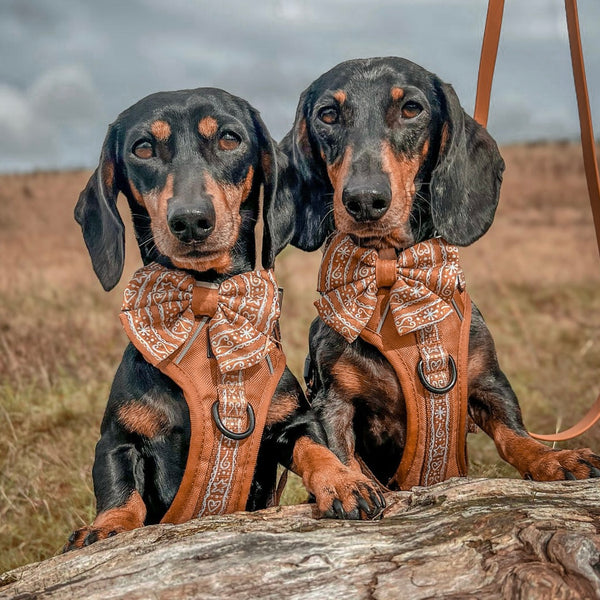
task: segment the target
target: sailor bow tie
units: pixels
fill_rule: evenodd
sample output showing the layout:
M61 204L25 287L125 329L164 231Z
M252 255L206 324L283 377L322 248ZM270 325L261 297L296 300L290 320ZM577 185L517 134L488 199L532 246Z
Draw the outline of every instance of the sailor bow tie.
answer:
M244 369L259 363L270 351L276 343L272 336L274 326L280 314L278 290L272 271L260 270L243 273L226 279L216 288L203 286L190 275L180 270L168 269L156 263L151 263L137 271L124 292L124 301L120 318L130 338L154 366L170 358L192 339L196 317L203 315L208 318L208 332L211 349L222 373Z
M405 335L441 321L454 311L451 302L457 287L464 287L463 275L459 264L458 249L439 238L424 241L402 251L397 258L387 260L380 257L377 250L358 247L347 234L335 236L326 248L320 270L318 290L322 296L315 304L322 320L351 343L358 337L373 315L377 302L377 292L379 288L390 288L389 308L399 335Z

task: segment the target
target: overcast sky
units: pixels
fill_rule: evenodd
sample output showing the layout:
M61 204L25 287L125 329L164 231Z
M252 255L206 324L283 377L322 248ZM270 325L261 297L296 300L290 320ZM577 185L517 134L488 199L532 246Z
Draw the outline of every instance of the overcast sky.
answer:
M290 127L299 94L313 79L342 60L359 57L397 55L417 62L454 85L466 110L472 112L481 40L487 0L267 0L256 2L237 0L0 0L0 171L86 167L95 166L107 126L119 112L147 94L161 90L216 86L246 98L260 110L274 137L280 139ZM578 126L562 0L506 0L504 25L494 87L489 129L500 142L577 137ZM597 134L600 130L600 0L578 0L590 94Z

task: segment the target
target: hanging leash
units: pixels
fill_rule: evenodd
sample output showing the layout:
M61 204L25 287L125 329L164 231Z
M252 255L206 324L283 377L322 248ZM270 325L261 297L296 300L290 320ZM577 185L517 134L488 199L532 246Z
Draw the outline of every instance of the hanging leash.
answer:
M599 253L600 255L600 179L597 162L595 144L580 35L577 7L577 0L565 0L565 6L572 64L578 106L584 167ZM477 91L474 113L474 119L483 126L487 125L492 84L501 28L504 4L504 0L489 0L479 68ZM539 440L553 442L569 440L584 433L600 420L600 394L586 415L577 423L563 432L551 435L529 434Z

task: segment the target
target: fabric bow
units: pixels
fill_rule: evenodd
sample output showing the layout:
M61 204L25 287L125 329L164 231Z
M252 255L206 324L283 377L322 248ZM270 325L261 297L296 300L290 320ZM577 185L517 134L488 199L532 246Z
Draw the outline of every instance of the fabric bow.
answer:
M464 287L464 279L459 263L458 248L436 238L421 242L403 251L393 261L381 260L377 250L358 247L348 235L335 236L325 250L319 274L319 290L321 297L315 304L322 320L351 343L358 337L369 321L376 307L378 287L390 287L389 308L399 335L405 335L441 321L453 312L453 307L450 303L457 287Z
M280 314L278 290L272 271L266 270L248 272L233 276L222 282L217 290L203 287L190 275L182 271L166 268L156 263L152 263L136 271L124 293L124 301L120 318L125 329L134 344L152 364L156 365L171 357L190 339L193 329L198 305L206 307L205 297L212 293L214 301L211 311L201 310L200 314L211 316L208 327L211 349L222 373L245 369L259 363L270 351L275 343L272 337L273 328Z

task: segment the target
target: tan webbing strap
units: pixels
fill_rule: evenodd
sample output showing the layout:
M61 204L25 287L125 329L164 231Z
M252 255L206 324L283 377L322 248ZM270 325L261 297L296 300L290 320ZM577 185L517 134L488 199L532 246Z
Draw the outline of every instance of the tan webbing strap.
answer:
M584 166L599 253L600 253L600 180L596 155L595 144L580 35L577 8L577 0L565 0L565 6L574 79L578 105ZM489 0L479 71L474 117L481 125L486 126L488 117L492 83L502 20L504 0ZM539 440L552 442L569 440L582 434L600 420L600 394L596 401L585 416L575 425L560 433L548 435L530 433L531 436Z
M481 52L474 115L474 119L483 126L486 127L488 118L493 78L499 42L504 6L504 0L490 0L488 4L488 8Z
M596 154L594 135L589 100L580 34L576 0L565 0L565 4L570 47L573 70L578 106L584 166L596 234L598 249L600 254L600 179Z
M264 195L264 185L261 185L259 191L257 221L254 229L255 249L255 255L254 270L263 270L262 254L264 229L265 227L263 217Z

